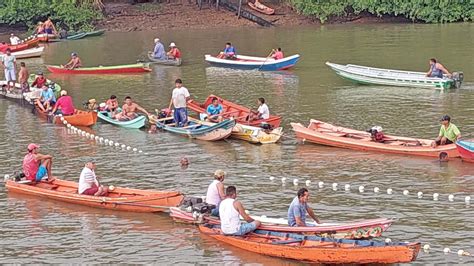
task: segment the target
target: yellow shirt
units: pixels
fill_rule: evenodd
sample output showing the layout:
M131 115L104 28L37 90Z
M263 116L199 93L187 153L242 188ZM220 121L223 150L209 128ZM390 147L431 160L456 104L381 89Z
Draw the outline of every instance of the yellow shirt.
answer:
M456 125L450 123L447 128L443 125L441 127L439 132L439 136L441 137L445 137L450 140L450 141L455 142L456 139L460 132Z

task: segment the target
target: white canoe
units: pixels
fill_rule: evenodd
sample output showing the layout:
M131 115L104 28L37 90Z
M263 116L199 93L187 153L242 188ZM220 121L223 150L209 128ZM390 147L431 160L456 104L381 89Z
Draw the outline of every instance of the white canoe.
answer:
M42 54L44 50L44 47L35 47L37 48L33 48L20 51L16 52L13 52L12 55L13 55L18 59L30 58L35 57L40 57Z
M407 87L414 87L438 89L445 89L458 88L461 86L463 79L463 72L454 72L452 78L445 77L441 78L426 77L426 73L422 72L417 72L398 70L385 69L349 64L343 65L327 62L325 64L335 71L337 75L357 83Z

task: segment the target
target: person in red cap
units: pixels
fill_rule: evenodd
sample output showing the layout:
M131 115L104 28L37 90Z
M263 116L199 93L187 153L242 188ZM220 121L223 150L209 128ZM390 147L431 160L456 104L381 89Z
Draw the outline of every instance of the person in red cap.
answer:
M55 179L52 175L51 170L53 157L50 155L44 155L39 153L38 151L40 147L39 145L32 143L28 145L28 152L25 156L23 162L23 172L26 177L26 179L34 182L38 182L42 180L47 175L49 183Z

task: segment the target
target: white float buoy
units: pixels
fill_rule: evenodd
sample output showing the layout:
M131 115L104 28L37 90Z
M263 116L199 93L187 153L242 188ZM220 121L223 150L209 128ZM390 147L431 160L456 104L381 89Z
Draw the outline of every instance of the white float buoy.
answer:
M359 186L359 192L362 192L360 193L364 192L364 186L360 185L362 186Z
M133 148L133 152L137 152L139 150L137 148Z
M65 117L59 116L61 121L62 121L66 120L63 118Z
M268 178L272 181L276 178L272 176L271 176Z
M5 182L10 179L10 176L7 174L5 174L4 177L4 182Z
M324 186L324 182L323 181L319 181L321 182L318 182L318 187L321 188Z
M433 196L433 200L436 201L438 200L439 194L438 193L434 193Z
M409 196L409 191L408 190L404 190L403 193L403 195L407 196L408 194Z
M99 136L95 136L95 140L98 141L99 140Z
M430 250L430 245L429 244L425 244L423 247L423 249L426 253L427 252Z
M113 146L114 144L114 142L113 141L109 141L109 146Z
M137 152L141 153L144 151L140 150Z
M379 188L378 187L374 187L374 193L378 193L379 192Z
M450 202L454 201L454 195L450 194L448 197L448 199Z
M103 137L100 137L99 140L101 142L104 140Z
M121 147L123 149L127 148L126 147L126 145L122 144Z
M422 193L421 191L417 193L418 198L420 198L420 200L423 196L423 191Z
M471 197L470 196L466 196L465 199L465 203L468 204L470 203Z
M126 149L128 150L131 150L131 147L129 146L128 145Z
M298 184L299 180L295 178L294 180L293 178L293 183L296 187Z
M387 188L387 194L392 194L393 193L393 189L389 188L388 190Z
M81 135L84 136L86 136L86 132L84 131L82 131Z
M72 125L68 124L65 126L70 129L72 127L70 126Z
M87 133L85 134L88 139L90 137L90 133Z
M464 254L464 250L458 250L457 254L460 256L463 256Z
M311 182L311 180L306 180L305 182L306 186L310 186Z
M444 248L443 251L445 254L449 253L452 251L448 248Z
M120 143L116 142L115 145L115 147L119 147L120 145Z
M345 186L345 190L348 191L350 190L350 184L346 184Z
M332 186L333 190L337 190L338 184L337 183L333 183Z
M391 243L392 242L390 238L386 238L385 241L385 243Z
M282 177L281 180L282 183L285 183L286 181L286 177Z

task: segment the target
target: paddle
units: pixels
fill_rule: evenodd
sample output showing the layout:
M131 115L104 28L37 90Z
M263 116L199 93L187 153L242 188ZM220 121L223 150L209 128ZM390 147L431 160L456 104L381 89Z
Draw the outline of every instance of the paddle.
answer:
M266 58L265 60L258 69L257 71L261 71L260 70L264 65L270 57L274 51L274 49L272 49L272 50Z

